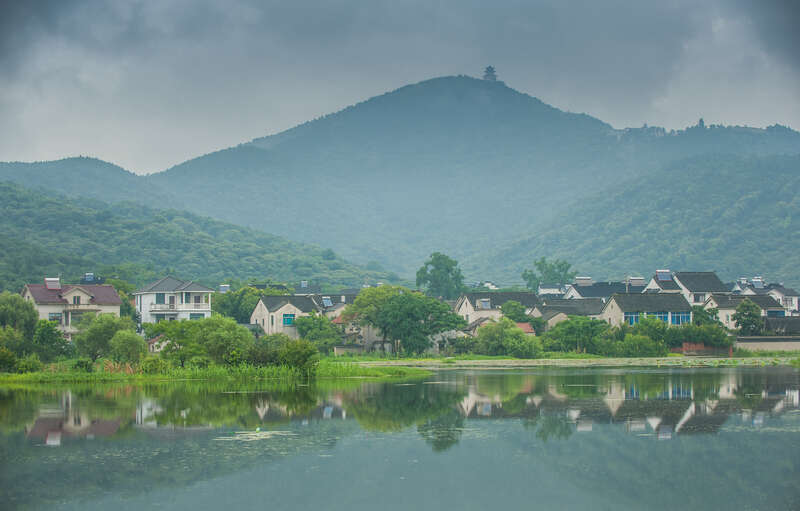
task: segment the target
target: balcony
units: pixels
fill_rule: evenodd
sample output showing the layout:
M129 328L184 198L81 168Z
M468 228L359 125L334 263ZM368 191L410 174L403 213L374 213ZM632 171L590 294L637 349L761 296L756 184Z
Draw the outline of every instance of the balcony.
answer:
M98 306L94 304L87 303L77 304L69 303L65 305L65 311L84 311L88 312L93 311L98 311L100 310Z
M149 310L152 312L164 312L195 311L210 311L210 304L206 303L185 303L183 304L151 304Z

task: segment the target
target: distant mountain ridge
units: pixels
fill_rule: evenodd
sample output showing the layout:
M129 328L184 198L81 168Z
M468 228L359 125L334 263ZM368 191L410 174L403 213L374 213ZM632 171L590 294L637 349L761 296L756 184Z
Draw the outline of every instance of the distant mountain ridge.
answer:
M345 258L362 263L372 262L410 276L433 250L443 251L459 259L472 261L470 274L477 279L494 273L493 262L480 256L552 227L572 205L682 159L708 154L761 155L800 153L800 133L777 125L766 129L699 125L674 132L652 127L618 130L590 115L565 112L500 83L460 76L437 78L409 85L276 134L192 159L159 173L139 177L94 159L72 159L36 164L0 164L0 179L107 200L126 199L156 207L164 204L301 241L331 247Z

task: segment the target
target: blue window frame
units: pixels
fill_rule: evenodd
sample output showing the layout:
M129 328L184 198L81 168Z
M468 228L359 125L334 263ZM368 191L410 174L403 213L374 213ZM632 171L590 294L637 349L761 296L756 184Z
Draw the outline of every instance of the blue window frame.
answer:
M205 314L203 313L190 313L189 318L191 320L205 319Z
M666 323L669 321L669 316L668 312L664 311L661 311L657 312L648 312L647 315L649 317L654 317Z
M638 323L640 314L639 312L625 312L624 315L624 321L628 324L632 326Z
M60 324L62 323L62 313L49 313L48 316L48 320L56 322Z
M158 304L165 304L165 293L156 293L155 299L155 303Z
M783 310L768 310L767 313L767 317L785 317L785 311Z
M291 326L294 324L295 314L283 314L283 325L286 326Z
M687 323L690 323L691 319L691 312L671 312L671 324L675 325L679 325Z

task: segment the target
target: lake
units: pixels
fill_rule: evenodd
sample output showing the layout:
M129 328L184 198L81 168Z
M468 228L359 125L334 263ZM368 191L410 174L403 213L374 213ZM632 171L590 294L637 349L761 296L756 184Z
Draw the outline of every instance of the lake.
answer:
M0 389L0 509L148 510L153 509L323 509L327 510L508 509L800 509L800 371L786 367L733 369L545 369L494 371L441 371L423 381L405 382L322 381L306 386L188 382L146 385L109 385L23 386Z

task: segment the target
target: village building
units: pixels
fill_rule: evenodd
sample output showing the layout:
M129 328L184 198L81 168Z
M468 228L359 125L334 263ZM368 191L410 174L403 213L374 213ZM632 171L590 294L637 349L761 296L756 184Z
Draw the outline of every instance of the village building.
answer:
M171 276L167 276L134 292L136 310L139 314L140 323L155 323L166 320L191 320L207 318L211 316L211 309L213 290L192 281L184 281Z
M512 300L518 302L524 306L526 310L526 314L530 314L533 309L540 301L534 293L524 292L477 292L473 293L462 294L458 299L454 307L455 312L463 318L469 324L480 318L494 319L496 320L502 317L501 307L505 303Z
M691 323L692 317L692 307L681 293L670 292L672 293L653 293L615 294L606 302L599 318L613 326L619 326L623 324L634 325L646 317L654 317L663 321L670 325L678 325Z
M116 290L110 285L99 284L62 285L59 278L45 278L43 284L26 284L22 292L22 297L33 304L41 319L55 322L59 330L69 339L75 332L83 314L87 313L120 315L120 307L122 302Z
M562 298L567 289L565 285L558 283L539 283L536 294L540 297L549 297L558 298Z
M760 295L767 295L772 297L781 304L785 311L785 315L790 316L800 315L800 294L795 290L784 286L778 283L764 284L762 277L755 277L749 282L745 279L740 279L738 285L741 295L751 296Z
M299 295L277 295L261 297L255 307L249 323L259 325L266 335L282 333L292 338L299 338L295 322L297 318L323 312L323 308L311 296Z
M746 299L748 299L761 309L761 315L764 317L785 317L785 311L780 303L777 302L772 296L766 295L751 295L753 296L741 295L712 294L708 299L704 305L704 309L718 309L717 318L725 327L732 330L738 328L738 326L733 318L738 306Z
M611 295L618 293L640 293L644 291L646 284L644 278L638 277L628 277L625 281L615 282L594 282L591 277L577 277L574 283L568 286L567 290L563 297L566 299L578 299L597 298L601 299L605 302Z
M668 270L657 270L655 274L644 289L645 293L681 293L689 304L696 306L703 306L710 295L715 293L720 294L731 294L731 287L724 284L714 272L672 272Z
M531 313L532 317L541 317L545 322L545 330L548 330L562 321L566 320L570 316L583 316L595 319L599 319L605 304L604 300L600 298L586 298L582 299L546 299L534 307Z

